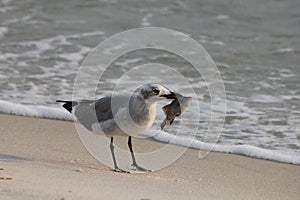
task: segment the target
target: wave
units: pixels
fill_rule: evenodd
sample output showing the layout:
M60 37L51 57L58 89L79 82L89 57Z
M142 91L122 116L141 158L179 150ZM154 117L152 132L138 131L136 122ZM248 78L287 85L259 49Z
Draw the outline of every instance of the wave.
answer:
M54 119L72 121L73 119L72 115L66 111L60 108L54 108L46 106L23 105L9 102L1 100L0 101L0 113L7 114L17 115L21 116L25 116L41 118Z
M155 140L162 142L186 147L196 149L203 151L212 151L217 152L230 153L252 157L266 160L270 160L285 163L300 165L300 154L292 151L286 151L266 149L246 144L234 145L217 144L205 143L199 140L192 138L181 136L177 136L163 131L150 129L142 134L147 137L151 136ZM0 113L41 118L54 119L72 121L73 119L72 115L66 111L62 108L56 108L44 106L24 105L9 102L0 100Z
M235 145L213 144L209 143L205 143L199 140L192 138L178 136L162 131L157 131L157 129L155 133L148 131L143 135L146 136L152 135L154 139L165 143L169 143L199 150L204 151L212 151L217 152L237 154L260 159L269 160L285 163L300 165L300 154L295 152L287 151L283 151L267 149L245 144ZM207 154L204 152L204 156ZM199 157L202 157L199 153Z

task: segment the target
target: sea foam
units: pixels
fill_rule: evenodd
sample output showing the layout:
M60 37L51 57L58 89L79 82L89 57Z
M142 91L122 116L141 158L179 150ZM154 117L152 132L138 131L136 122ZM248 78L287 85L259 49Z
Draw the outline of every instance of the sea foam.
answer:
M144 136L153 136L154 139L165 143L169 143L186 147L196 149L203 151L210 151L227 153L231 153L241 155L262 159L275 161L285 163L295 164L300 165L300 154L295 152L288 151L284 151L265 149L258 147L245 144L239 145L233 145L217 144L205 143L199 140L193 138L178 136L163 131L155 130L150 129L144 133Z
M73 118L71 114L66 111L60 108L55 108L44 106L23 105L0 100L0 113L16 115L33 117L42 118L52 119L65 120L71 121Z
M300 154L295 152L289 151L283 151L277 150L265 149L258 147L245 144L237 145L216 144L206 143L196 139L184 136L178 136L159 130L150 129L142 134L147 137L151 137L155 140L162 142L200 150L203 151L212 151L219 152L230 153L252 157L262 159L275 161L285 163L300 165ZM73 119L72 115L59 106L57 108L44 106L23 105L0 100L0 113L1 113L41 118L54 119L72 121Z

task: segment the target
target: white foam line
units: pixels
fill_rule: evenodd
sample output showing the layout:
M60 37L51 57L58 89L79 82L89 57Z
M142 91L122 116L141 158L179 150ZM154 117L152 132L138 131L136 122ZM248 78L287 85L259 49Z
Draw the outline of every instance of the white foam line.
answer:
M205 143L201 141L191 138L173 135L163 131L153 130L149 130L144 133L144 136L150 136L157 140L165 143L169 143L190 148L207 151L211 150L215 152L231 153L236 154L257 158L285 163L295 164L300 165L300 154L298 153L286 152L284 153L280 151L276 150L265 149L249 145L243 144L245 145L225 145Z
M72 121L73 120L72 115L63 109L61 108L53 108L45 106L36 106L26 105L26 106L18 104L0 100L0 112L6 114L10 114L23 116L27 116L41 118L56 119Z
M300 154L292 151L284 151L265 149L245 144L241 145L229 145L205 143L199 140L194 139L188 137L178 136L159 130L151 129L143 133L143 135L165 143L169 143L190 148L198 149L199 150L220 152L237 154L251 157L258 158L280 162L300 165ZM0 100L0 113L10 114L33 117L64 120L73 121L72 115L66 111L59 105L55 108L44 106L23 105Z

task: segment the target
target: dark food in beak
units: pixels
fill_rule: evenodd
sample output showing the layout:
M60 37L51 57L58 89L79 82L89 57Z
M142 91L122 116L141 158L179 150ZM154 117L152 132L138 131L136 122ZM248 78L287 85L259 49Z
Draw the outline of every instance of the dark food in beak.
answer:
M172 124L175 118L176 117L180 116L189 105L191 103L192 97L185 97L177 93L173 93L176 97L170 104L166 105L162 108L166 116L166 117L161 124L161 130L163 130L168 121L170 124L170 125Z

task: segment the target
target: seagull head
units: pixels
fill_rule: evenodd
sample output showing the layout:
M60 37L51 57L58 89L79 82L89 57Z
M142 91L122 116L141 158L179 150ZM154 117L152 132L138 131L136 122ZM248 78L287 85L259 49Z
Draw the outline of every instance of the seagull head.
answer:
M151 103L155 103L159 101L159 100L168 99L176 99L176 94L160 84L150 83L151 84L146 84L141 87L139 91L140 96L147 102L151 104Z

